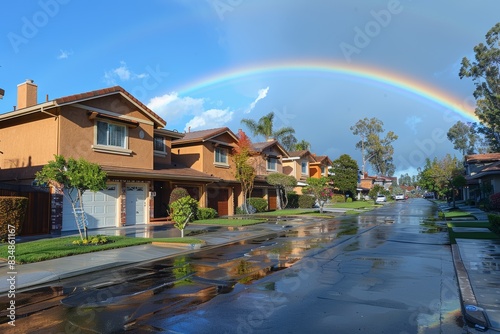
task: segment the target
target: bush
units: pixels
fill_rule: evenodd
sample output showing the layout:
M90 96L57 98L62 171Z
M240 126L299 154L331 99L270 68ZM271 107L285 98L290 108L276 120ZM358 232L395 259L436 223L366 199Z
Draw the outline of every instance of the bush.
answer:
M197 214L197 218L198 220L213 219L217 217L218 215L217 211L215 209L211 208L198 208Z
M251 206L255 208L256 212L263 212L267 211L268 206L268 202L266 199L253 197L252 198L248 198L247 203Z
M334 203L341 203L345 202L345 196L342 194L333 194L331 198L331 201Z
M349 203L353 202L353 198L352 197L348 197L346 200L347 203Z
M286 208L298 208L299 206L299 195L295 193L288 193L287 196L288 202Z
M175 223L184 224L187 219L189 223L194 220L196 216L198 209L198 201L197 201L189 196L185 196L170 204L172 209L173 207L172 219ZM188 219L189 216L189 221Z
M311 208L314 206L315 202L315 198L309 195L300 195L298 200L299 208Z
M0 240L7 240L9 234L13 234L18 235L21 233L22 225L26 218L28 205L28 198L24 197L6 196L0 196ZM11 228L9 232L9 224ZM12 230L13 226L15 230Z
M490 196L490 206L492 210L500 211L500 193L496 193Z
M189 195L188 191L184 188L180 187L178 187L173 189L170 195L169 204L170 205L181 198L189 196Z
M500 235L500 215L494 214L488 214L488 219L491 225L491 231L497 234Z

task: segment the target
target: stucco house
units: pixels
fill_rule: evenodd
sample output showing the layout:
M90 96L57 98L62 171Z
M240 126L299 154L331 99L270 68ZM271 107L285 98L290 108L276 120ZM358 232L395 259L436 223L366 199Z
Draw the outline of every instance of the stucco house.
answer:
M182 134L164 129L166 123L163 119L121 87L117 86L59 98L38 103L37 85L30 80L18 85L18 100L16 109L0 115L0 138L3 153L0 157L0 183L31 185L36 172L57 155L62 155L68 158L82 158L101 165L108 175L107 188L95 193L88 191L83 195L90 228L114 227L138 224L147 224L157 219L164 219L166 212L165 204L171 189L176 186L195 184L200 187L199 199L206 197L205 185L218 181L218 178L187 167L172 161L170 142L183 138ZM62 195L52 190L50 209L49 229L52 234L75 230L76 226L70 204Z
M311 176L311 164L316 163L314 156L310 151L306 150L301 150L299 151L295 151L289 152L289 156L283 159L283 173L285 174L294 176L297 180L297 185L293 190L298 194L302 194L302 188L307 185L306 182L307 178Z
M267 199L268 203L268 210L275 210L277 207L277 196L275 187L268 184L266 180L267 175L274 173L283 173L283 159L289 157L288 153L278 141L272 139L264 142L252 143L252 157L250 158L250 162L256 171L256 177L254 183L254 188L252 193L252 197L257 197Z
M235 179L236 171L235 164L233 158L233 149L238 145L238 137L227 127L195 131L188 131L182 138L172 141L172 162L179 163L199 172L217 179L207 184L206 191L208 195L200 198L201 202L208 207L215 209L220 216L233 215L237 206L241 205L242 199L241 186L239 181Z
M328 156L317 156L317 155L313 153L312 155L315 161L310 163L309 165L310 171L310 177L319 178L324 177L328 177L329 175L329 167L331 167L332 163Z
M471 200L477 203L482 199L488 199L489 195L500 192L500 153L488 153L486 154L482 154L466 155L464 158L465 176L467 183L464 189L464 200Z

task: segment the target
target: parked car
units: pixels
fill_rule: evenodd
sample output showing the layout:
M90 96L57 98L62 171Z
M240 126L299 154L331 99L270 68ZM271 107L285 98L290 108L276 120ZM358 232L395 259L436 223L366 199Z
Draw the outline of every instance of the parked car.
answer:
M385 202L386 202L386 196L382 195L377 195L377 197L375 201L378 203Z
M395 198L396 202L398 200L405 200L405 198L404 194L396 194L394 198Z

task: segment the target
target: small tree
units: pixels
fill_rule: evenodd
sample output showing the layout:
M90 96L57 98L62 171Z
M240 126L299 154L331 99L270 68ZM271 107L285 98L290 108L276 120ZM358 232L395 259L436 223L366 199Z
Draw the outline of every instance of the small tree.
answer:
M317 178L308 177L306 181L308 185L304 189L304 193L312 195L318 204L320 209L320 213L322 213L324 205L327 201L333 194L332 188L329 184L329 178L325 177Z
M66 159L60 155L55 155L55 160L51 161L43 167L41 171L37 172L35 178L36 183L40 185L48 185L53 187L62 192L65 197L70 200L80 236L82 240L88 239L87 228L85 221L85 215L82 196L85 191L89 190L96 192L105 188L107 176L98 164L92 163L82 158L77 160L72 158ZM79 218L82 223L85 237L83 237L80 225L78 222Z
M244 212L248 214L247 200L250 196L252 191L256 174L254 167L250 165L249 160L251 155L251 151L252 145L250 140L246 134L241 130L239 130L238 135L239 140L237 146L233 150L233 156L236 167L235 177L240 183L242 188L243 198L243 203L242 207Z
M368 194L375 202L376 199L378 194L383 194L385 195L387 191L386 191L384 187L378 184L375 184L370 190Z
M174 226L181 231L181 237L184 237L184 230L188 223L195 219L198 208L198 201L189 196L185 196L171 203L171 208L173 208L172 219L174 222Z
M277 195L277 207L279 211L287 207L288 199L287 192L293 189L297 184L297 180L293 176L287 175L280 173L272 173L266 176L266 180L269 184L275 186Z

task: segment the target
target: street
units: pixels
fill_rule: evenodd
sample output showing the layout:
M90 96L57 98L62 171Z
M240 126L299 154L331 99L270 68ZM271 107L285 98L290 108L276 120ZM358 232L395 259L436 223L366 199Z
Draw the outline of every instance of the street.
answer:
M16 298L20 306L15 332L72 333L117 333L127 331L135 333L346 333L467 333L471 331L462 321L459 296L452 258L445 229L435 225L428 218L434 216L436 209L431 202L421 199L386 204L382 208L357 216L347 216L340 219L317 219L306 221L292 219L269 225L269 235L263 238L244 241L220 248L207 249L188 255L83 275L61 281L56 284L23 293ZM7 323L2 323L0 331L12 330ZM2 310L6 303L1 299Z

